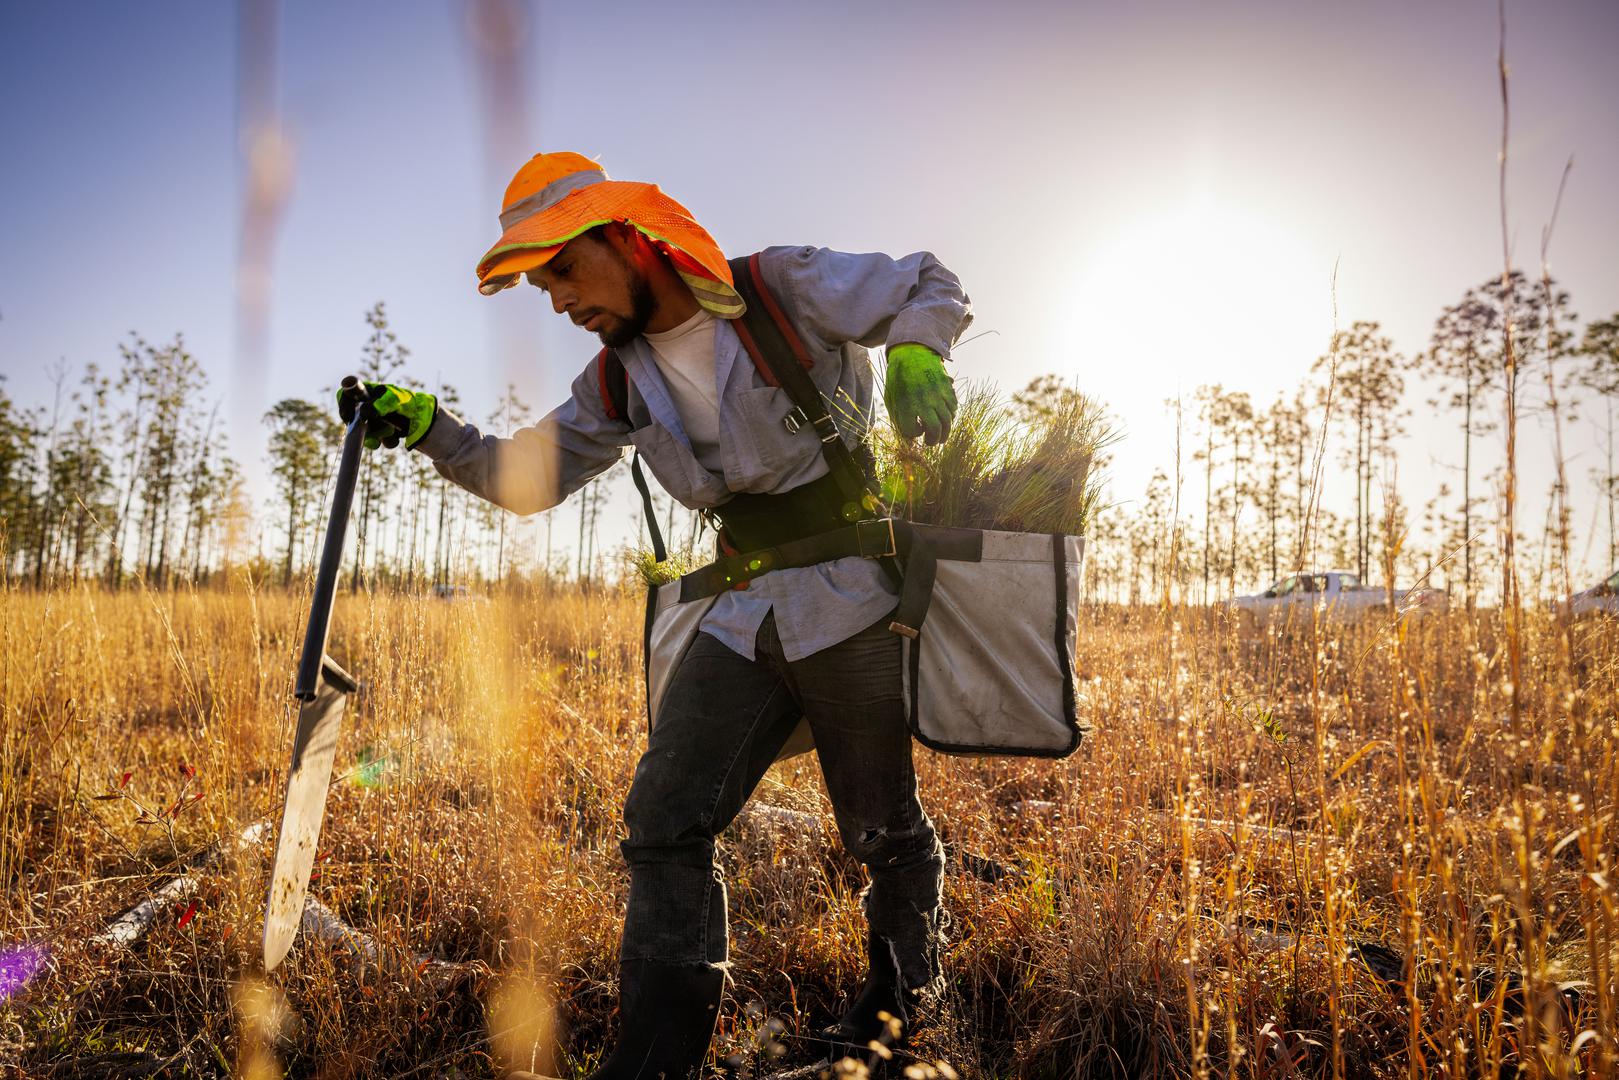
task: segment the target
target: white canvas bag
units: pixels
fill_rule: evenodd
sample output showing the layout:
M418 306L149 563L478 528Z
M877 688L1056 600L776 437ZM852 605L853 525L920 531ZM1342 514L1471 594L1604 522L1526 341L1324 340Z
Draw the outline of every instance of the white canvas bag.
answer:
M906 566L906 585L894 627L904 636L902 676L908 721L914 736L931 749L952 754L1063 757L1077 749L1089 728L1077 716L1074 668L1084 539L1076 536L909 526L913 538Z
M712 597L681 603L679 581L649 587L644 635L644 658L648 717L649 723L655 723L659 708L681 663L699 632L702 621L717 599Z
M902 691L909 728L922 745L948 754L1063 757L1077 749L1089 728L1077 715L1074 670L1084 539L1077 536L943 528L895 521L895 533L904 549L905 586L891 628L902 636ZM649 724L655 724L667 690L717 596L682 601L680 581L649 588L644 640ZM814 748L807 723L801 720L777 760Z

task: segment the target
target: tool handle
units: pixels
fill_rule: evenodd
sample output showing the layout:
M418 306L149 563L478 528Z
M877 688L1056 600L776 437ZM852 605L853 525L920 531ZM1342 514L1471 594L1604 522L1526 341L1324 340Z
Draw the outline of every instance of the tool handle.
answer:
M313 598L295 685L295 698L306 701L314 698L319 682L345 537L367 421L366 410L362 407L357 409L344 437L325 539L315 583ZM357 386L359 381L352 374L341 381L344 387Z

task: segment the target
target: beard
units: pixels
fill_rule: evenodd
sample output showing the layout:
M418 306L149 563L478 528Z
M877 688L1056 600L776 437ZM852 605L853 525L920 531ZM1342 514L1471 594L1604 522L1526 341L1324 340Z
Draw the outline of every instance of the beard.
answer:
M631 309L629 316L622 316L615 313L605 313L604 325L597 331L600 342L608 348L620 348L643 334L655 311L655 300L647 278L625 260L625 266L628 273Z

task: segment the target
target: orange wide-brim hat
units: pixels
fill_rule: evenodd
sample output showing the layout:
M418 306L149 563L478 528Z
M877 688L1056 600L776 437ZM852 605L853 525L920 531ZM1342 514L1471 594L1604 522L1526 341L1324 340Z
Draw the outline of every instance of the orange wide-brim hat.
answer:
M666 254L701 306L722 318L737 318L745 306L734 288L730 268L716 242L685 207L661 191L655 184L612 180L598 163L575 152L539 153L519 169L506 190L500 220L504 233L476 267L480 292L490 296L516 283L520 275L544 265L569 241L592 228L617 220L632 224Z

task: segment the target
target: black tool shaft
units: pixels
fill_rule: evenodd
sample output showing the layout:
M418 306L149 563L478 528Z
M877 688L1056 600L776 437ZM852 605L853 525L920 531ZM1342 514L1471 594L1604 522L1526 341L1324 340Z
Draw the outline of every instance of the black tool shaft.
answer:
M364 411L358 409L345 434L331 506L330 516L315 584L310 613L295 685L295 697L307 701L314 697L319 682L339 570L366 426ZM351 376L343 380L346 386L352 380Z

